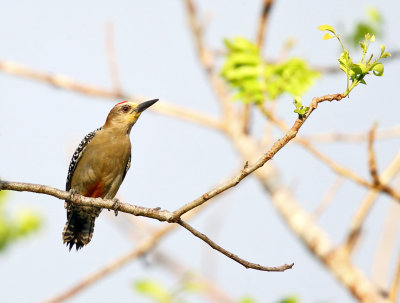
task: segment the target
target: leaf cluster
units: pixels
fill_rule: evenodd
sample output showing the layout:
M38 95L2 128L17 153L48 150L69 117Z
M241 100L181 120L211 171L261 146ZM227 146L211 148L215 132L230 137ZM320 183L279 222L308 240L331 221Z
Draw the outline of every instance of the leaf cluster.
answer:
M152 279L142 279L134 283L134 289L140 294L147 298L156 303L183 303L188 302L184 299L184 295L197 293L203 290L203 285L200 283L198 283L189 278L190 279L184 279L178 286L171 289L168 288L157 281Z
M356 23L353 31L345 40L351 43L353 47L357 47L359 44L359 42L363 40L366 34L373 35L378 38L383 36L383 18L379 11L374 7L369 7L366 12L367 17L366 20L363 20Z
M374 54L368 54L368 49L371 43L375 42L375 36L368 33L364 35L364 41L359 43L362 53L360 60L356 63L354 63L354 59L350 56L350 52L344 46L339 35L335 31L333 27L329 25L322 25L317 28L322 31L327 31L323 37L324 41L336 37L340 44L342 49L342 52L338 60L340 68L344 71L347 77L347 86L344 95L347 96L353 88L354 89L358 84L366 84L364 77L372 72L374 76L382 76L384 71L384 67L380 60L391 56L390 53L385 51L386 47L383 45L380 46L381 54L374 59Z
M0 251L5 250L9 245L23 237L32 233L37 230L41 224L41 220L39 216L34 212L30 210L23 210L16 212L13 218L10 218L5 209L6 199L5 201L6 192L0 192Z
M221 70L221 75L227 82L235 92L233 99L241 101L245 103L255 103L259 104L267 100L273 100L277 98L282 94L287 93L294 97L303 95L313 84L315 79L321 75L318 72L309 68L306 62L299 58L291 58L283 62L275 63L268 63L264 61L260 55L258 47L253 43L245 38L241 37L237 37L231 40L226 39L225 44L227 51L224 63Z

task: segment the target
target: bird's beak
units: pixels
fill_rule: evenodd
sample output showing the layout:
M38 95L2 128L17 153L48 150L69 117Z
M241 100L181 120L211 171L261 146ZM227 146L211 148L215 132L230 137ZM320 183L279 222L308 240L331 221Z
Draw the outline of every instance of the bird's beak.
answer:
M143 112L146 109L151 106L159 100L160 99L154 99L152 100L146 101L139 104L134 110L139 113Z

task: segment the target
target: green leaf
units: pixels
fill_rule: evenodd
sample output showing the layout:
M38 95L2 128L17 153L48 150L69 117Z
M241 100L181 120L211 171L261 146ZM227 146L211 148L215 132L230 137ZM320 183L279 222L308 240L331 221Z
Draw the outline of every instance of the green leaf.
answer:
M42 221L39 215L33 211L28 209L24 209L17 211L15 215L11 216L6 212L5 207L7 202L6 197L8 196L4 191L0 193L0 251L5 249L14 242L27 235L29 235L38 230L41 225Z
M376 76L382 76L384 72L384 67L382 63L377 63L372 66L373 75L374 74Z
M299 300L297 296L290 296L288 297L287 297L279 301L279 303L299 303Z
M196 293L198 293L204 291L205 287L204 284L200 283L201 282L192 281L188 280L190 281L185 282L183 286L183 289L189 292Z
M362 50L362 51L366 53L367 51L367 47L366 43L362 42L360 42L360 46Z
M239 301L239 303L256 303L256 300L254 298L248 296L241 298Z
M305 106L307 107L302 106L301 99L302 98L296 97L294 99L294 104L296 108L294 111L295 113L299 114L300 118L304 115L306 114L309 109L309 107Z
M372 43L375 42L375 35L372 35L370 40Z
M326 40L331 39L336 37L328 33L326 33L322 38L324 40Z
M165 287L156 281L149 279L144 279L136 282L134 286L137 292L150 298L156 302L159 303L168 303L172 302L172 296Z
M335 34L335 31L333 27L329 25L325 24L326 25L320 25L318 28L319 30L324 31L328 31L334 34Z
M371 7L367 9L367 13L368 19L372 22L380 24L383 20L382 16L378 10L374 7Z

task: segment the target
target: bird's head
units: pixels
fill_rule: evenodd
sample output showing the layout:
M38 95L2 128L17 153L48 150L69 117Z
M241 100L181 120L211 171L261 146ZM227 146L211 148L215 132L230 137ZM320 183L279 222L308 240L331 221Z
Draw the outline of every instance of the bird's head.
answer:
M132 127L138 119L142 112L149 107L158 101L160 99L154 99L152 100L146 101L139 104L129 101L124 101L119 103L114 106L108 115L104 127L113 127L115 126L121 128L121 126L125 126L129 134Z

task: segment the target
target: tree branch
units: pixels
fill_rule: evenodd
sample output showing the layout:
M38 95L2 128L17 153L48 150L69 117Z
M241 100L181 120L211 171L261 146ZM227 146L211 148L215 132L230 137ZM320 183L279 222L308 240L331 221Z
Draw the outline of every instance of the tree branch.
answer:
M220 78L219 74L215 72L214 63L214 56L212 51L208 49L204 41L203 33L203 29L198 19L196 6L193 0L184 0L189 28L195 43L195 47L198 60L206 74L213 90L217 96L221 107L223 118L225 128L233 118L234 110L233 105L229 97L230 96L223 82Z
M309 141L302 137L296 137L294 141L304 147L308 151L312 153L316 158L320 160L331 168L334 172L355 182L370 189L374 189L378 191L383 192L389 195L397 201L400 202L400 193L396 191L391 187L384 183L380 183L376 184L369 181L356 174L356 173L344 166L340 165L321 152L312 145ZM284 122L279 120L269 113L270 112L260 105L259 108L262 113L269 119L277 125L282 131L287 132L288 128Z
M389 289L389 298L390 302L394 303L397 302L399 286L400 284L400 254L397 261L397 264L396 269L393 281Z
M280 272L284 271L293 267L294 263L289 265L285 264L281 266L277 267L267 267L257 264L249 262L226 250L221 247L214 242L205 235L195 229L187 223L180 219L177 223L189 231L195 236L201 239L208 244L214 249L220 252L229 258L239 263L245 267L262 271L269 271Z
M310 251L314 256L322 262L326 267L354 297L363 302L373 303L384 302L379 291L359 269L351 263L348 257L339 250L335 250L332 242L329 236L314 220L301 206L300 203L282 183L278 175L271 172L273 166L267 166L262 169L256 171L255 175L266 191L271 195L271 199L273 204L284 221L294 234L298 236L301 241ZM233 137L235 145L243 159L252 159L256 158L260 150L259 146L253 138L237 132Z
M363 142L368 140L368 134L363 132L361 133L321 133L317 134L305 135L303 138L314 143L332 143L339 142L358 143ZM400 136L400 125L388 128L376 130L375 139L378 140L383 140L396 138Z
M169 225L165 227L160 229L153 233L147 238L141 242L138 246L131 251L110 262L103 267L87 276L70 288L53 297L43 301L42 303L59 303L64 301L68 299L77 294L88 287L92 285L107 275L117 270L127 264L131 261L144 255L154 248L163 237L174 229L174 225Z
M242 171L232 179L220 186L209 191L193 201L183 206L174 212L171 220L177 222L181 215L202 204L212 198L228 189L237 185L240 181L264 165L268 161L280 150L296 136L300 128L311 114L317 107L319 103L326 101L332 101L334 100L339 101L343 98L343 94L336 94L334 95L329 95L313 98L308 111L306 114L296 120L293 125L282 138L277 140L270 149L253 164L254 165L249 166L247 161Z
M181 223L181 216L175 219L175 214L165 210L161 210L158 208L148 208L119 202L118 211L131 214L137 216L142 216L170 223L178 223L204 241L213 248L219 251L223 254L247 268L252 268L258 270L262 270L267 271L268 267L264 267L244 260L222 248L203 235L192 227L188 227ZM91 198L76 194L72 195L69 192L60 190L49 186L27 183L0 181L0 190L26 191L49 195L64 200L68 200L75 204L85 206L93 206L101 208L105 208L111 210L115 210L115 201L107 199L97 198ZM279 267L281 272L294 266L293 265L289 267L286 265ZM271 269L270 271L275 271Z
M379 185L381 184L377 170L376 155L373 147L373 143L375 139L375 136L377 125L375 122L374 124L369 132L368 139L368 160L370 172L372 179L373 179L374 185Z
M124 93L121 91L108 90L97 86L81 83L67 76L53 73L46 73L31 69L22 65L7 61L0 60L0 71L9 74L34 80L55 86L55 87L76 92L86 95L103 98L112 99L142 100L151 99L143 96L134 96ZM161 101L149 109L155 112L211 128L216 129L220 131L223 130L223 126L219 119L213 117L196 111L177 106L164 100Z
M269 14L274 3L274 0L263 0L263 4L261 14L258 25L257 36L257 44L260 50L263 48L264 44L264 40Z
M370 190L362 201L360 205L352 219L347 237L345 243L349 252L352 252L356 239L357 240L362 229L363 224L373 205L379 193L377 189ZM380 182L387 184L400 169L400 153L399 151L383 172L379 178Z
M114 24L110 21L105 24L105 46L107 55L107 59L109 68L110 79L112 84L113 90L116 92L121 91L121 84L119 76L118 67L115 48L114 29Z

